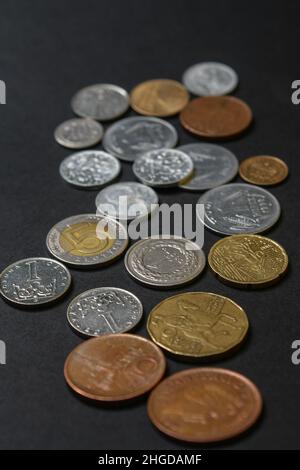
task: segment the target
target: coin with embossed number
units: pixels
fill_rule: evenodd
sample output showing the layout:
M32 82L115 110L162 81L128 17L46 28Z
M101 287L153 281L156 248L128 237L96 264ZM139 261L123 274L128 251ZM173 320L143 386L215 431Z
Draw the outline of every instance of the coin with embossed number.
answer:
M241 162L239 171L241 178L250 183L261 185L274 185L279 183L286 179L288 175L288 167L284 161L277 157L264 155L249 157Z
M90 147L99 143L103 135L103 128L101 124L89 118L74 118L66 121L62 123L55 129L54 136L56 141L61 145L68 148L75 149L81 149L85 148Z
M185 72L182 80L187 89L193 94L203 96L218 96L230 93L235 89L238 83L238 77L235 71L227 65L216 62L202 62L194 65L188 68Z

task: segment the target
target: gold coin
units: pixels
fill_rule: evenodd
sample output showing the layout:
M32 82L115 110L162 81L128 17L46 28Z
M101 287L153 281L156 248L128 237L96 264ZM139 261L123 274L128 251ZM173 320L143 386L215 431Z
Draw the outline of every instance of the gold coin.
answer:
M134 110L139 113L145 115L164 117L174 115L180 112L187 104L189 100L189 94L185 87L180 83L176 81L167 79L157 79L155 80L151 80L141 83L134 88L131 93L131 105Z
M274 185L279 183L283 181L288 175L288 167L285 162L277 157L271 156L266 156L262 155L260 156L256 156L250 157L241 162L240 166L239 171L240 176L246 181L258 185Z
M205 292L189 292L170 297L158 304L149 314L147 325L147 329L151 338L156 344L175 355L198 358L221 355L233 349L243 341L246 335L249 325L247 316L243 309L233 301L223 296Z
M210 266L214 273L224 282L239 287L264 287L274 283L280 279L286 271L288 266L288 255L281 245L269 238L257 235L235 235L224 238L213 245L209 253L208 260Z

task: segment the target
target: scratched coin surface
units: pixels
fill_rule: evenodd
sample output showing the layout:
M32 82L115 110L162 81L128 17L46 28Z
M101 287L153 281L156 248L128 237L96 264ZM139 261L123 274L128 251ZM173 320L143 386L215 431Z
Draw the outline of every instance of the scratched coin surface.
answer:
M198 216L204 223L206 227L220 234L228 235L250 233L259 233L268 230L276 223L280 216L281 209L278 200L270 192L265 189L252 185L240 183L231 183L210 190L203 194L198 201L198 205L204 204L204 218L200 210L197 211Z
M103 134L103 128L101 124L92 119L88 118L74 118L66 121L62 123L55 129L54 136L56 141L61 145L68 148L75 149L81 149L85 148L90 147L99 143L102 138Z
M162 432L174 438L185 441L203 443L225 440L241 434L253 425L261 415L263 402L261 395L257 387L246 377L236 372L226 369L205 367L185 370L174 374L166 378L152 391L148 400L148 415L153 424Z
M287 270L288 266L288 255L282 246L273 240L259 235L235 235L225 238L214 244L209 253L208 260L210 267L220 280L238 287L263 287L274 283L280 280Z
M194 65L188 68L185 72L182 80L186 88L193 94L201 96L216 96L225 95L232 92L237 87L238 81L238 77L235 71L227 65L216 62L202 62Z
M27 306L34 306L48 303L58 299L67 292L71 284L71 276L67 268L57 261L47 258L41 258L38 257L25 259L15 262L3 270L0 276L0 293L5 299L16 304Z
M90 339L80 344L70 353L65 362L64 371L65 378L68 384L76 393L87 398L99 401L120 401L130 399L146 393L160 381L164 374L166 366L166 361L162 352L154 343L142 337L125 333L108 335Z
M246 159L241 162L239 171L241 178L250 183L261 185L274 185L279 183L286 179L288 175L288 168L285 162L277 157L260 155L262 156L256 156L250 157Z

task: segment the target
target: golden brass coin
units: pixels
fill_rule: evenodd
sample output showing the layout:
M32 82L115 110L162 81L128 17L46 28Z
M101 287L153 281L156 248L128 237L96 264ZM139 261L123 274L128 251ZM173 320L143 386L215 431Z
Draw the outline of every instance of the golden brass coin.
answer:
M209 265L218 278L226 283L242 288L249 287L265 287L280 280L286 271L288 266L288 255L282 246L269 238L257 235L234 235L225 238L214 244L209 253L208 259Z
M221 355L234 348L242 342L246 336L249 325L247 316L243 309L233 301L226 297L212 293L202 292L187 292L170 297L158 304L150 313L147 324L147 330L152 340L158 345L175 355L198 358Z
M180 112L187 104L189 100L189 94L185 87L180 83L176 81L167 79L154 79L156 80L151 80L141 83L134 88L131 93L131 107L137 112L144 115L163 117L174 115Z
M258 185L274 185L279 183L283 181L288 175L288 167L285 162L277 157L261 155L262 156L256 156L250 157L241 162L240 166L239 171L240 176L246 181Z

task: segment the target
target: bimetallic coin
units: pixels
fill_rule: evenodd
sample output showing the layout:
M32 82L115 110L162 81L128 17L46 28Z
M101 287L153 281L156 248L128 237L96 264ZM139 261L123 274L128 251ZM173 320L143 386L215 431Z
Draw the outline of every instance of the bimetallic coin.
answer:
M109 127L105 133L103 143L105 150L122 160L127 161L133 161L139 156L151 150L163 148L171 148L175 146L177 141L177 133L174 127L166 121L152 117L130 117L119 121Z
M209 190L200 197L197 204L204 204L204 221L200 211L197 212L199 218L204 223L206 227L220 234L227 235L253 233L260 233L269 229L276 223L280 216L280 206L278 201L271 193L264 189L256 186L240 183L232 183Z
M279 183L286 179L288 175L288 168L284 161L276 157L272 156L254 156L246 159L241 162L239 171L241 178L250 183L260 185L274 185Z
M182 80L187 89L193 94L201 96L217 96L229 94L237 87L238 81L238 77L235 71L230 67L224 64L216 62L202 62L194 65L188 68L185 72Z
M89 118L74 118L66 121L62 123L55 129L54 136L56 141L61 145L68 148L75 149L81 149L85 148L90 147L99 143L102 138L103 134L103 128L101 124Z
M67 268L60 263L52 259L36 257L25 259L15 262L3 270L0 276L0 293L5 299L16 304L27 306L36 306L52 302L65 294L71 285L71 276Z

